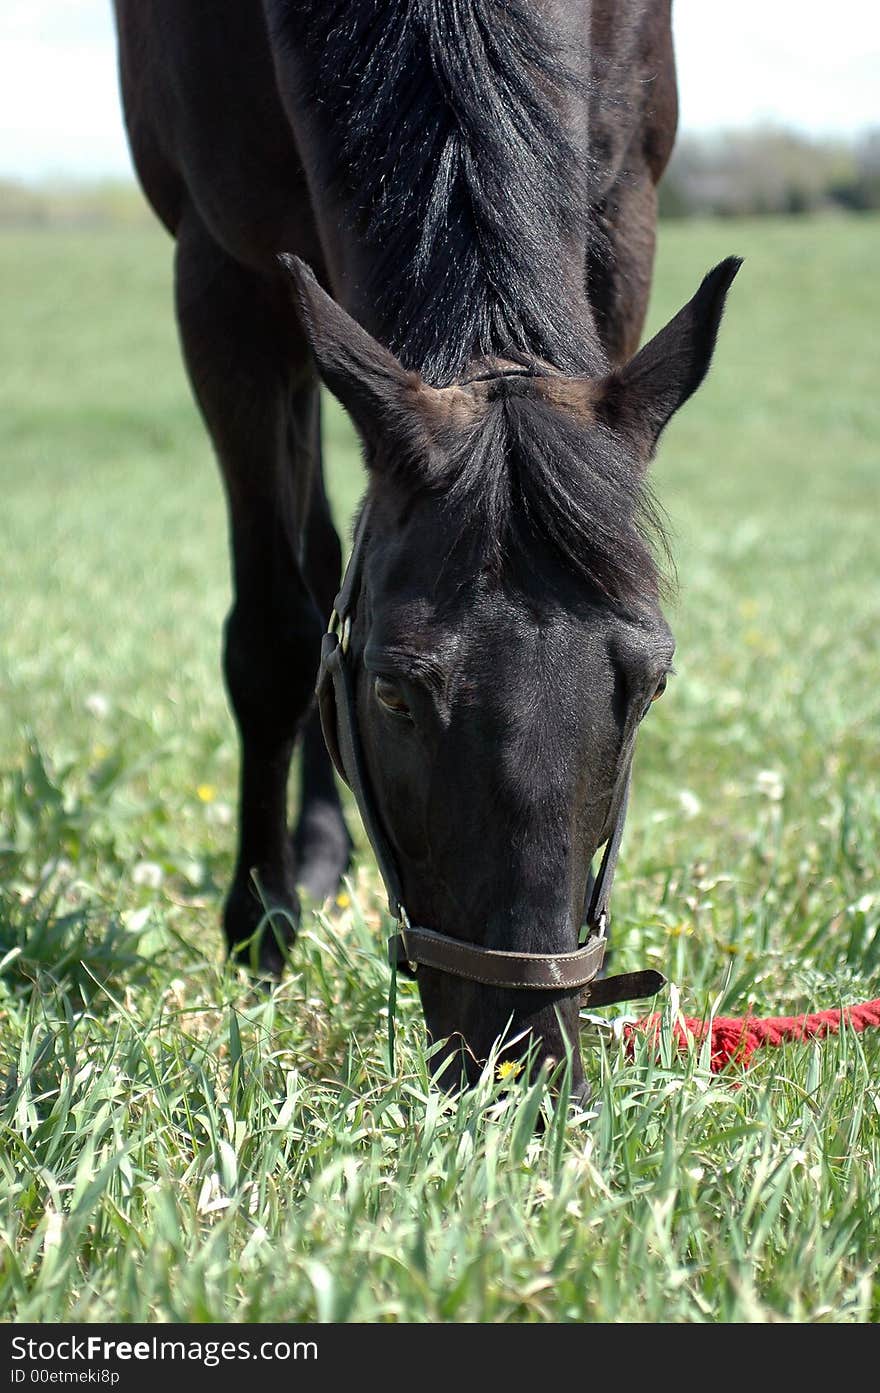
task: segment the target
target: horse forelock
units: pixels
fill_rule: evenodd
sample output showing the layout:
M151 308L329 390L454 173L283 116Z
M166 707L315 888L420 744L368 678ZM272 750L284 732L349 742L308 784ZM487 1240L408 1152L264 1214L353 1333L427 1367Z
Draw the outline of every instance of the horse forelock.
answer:
M392 488L400 495L432 494L443 515L442 535L447 549L439 585L479 570L513 582L519 589L541 591L547 584L546 562L559 566L601 599L625 609L653 606L665 588L671 564L663 516L644 474L620 440L598 419L579 418L548 403L543 394L519 388L490 395L465 423L460 420L437 437L430 461L410 453L393 474Z

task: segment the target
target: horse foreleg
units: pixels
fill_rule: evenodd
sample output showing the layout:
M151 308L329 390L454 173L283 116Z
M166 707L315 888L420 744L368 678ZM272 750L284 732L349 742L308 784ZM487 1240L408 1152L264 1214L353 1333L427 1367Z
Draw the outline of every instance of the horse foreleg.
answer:
M313 709L304 724L301 751L300 809L294 839L297 884L315 901L320 902L335 894L350 863L352 844L343 816L333 767L325 745L317 709ZM320 433L319 414L316 408L315 434L318 441L318 461L312 488L304 551L305 574L317 606L325 620L329 617L341 578L341 547L331 516L324 486L320 457Z
M307 425L317 391L308 354L295 315L271 279L238 264L220 248L194 215L186 215L177 231L176 304L183 351L193 388L220 463L228 500L235 599L225 627L224 672L241 742L239 847L234 875L223 913L229 950L248 958L255 932L263 926L256 957L262 970L278 972L283 964L283 945L292 939L298 919L294 856L287 826L287 783L294 740L312 702L322 623L300 561L314 460Z

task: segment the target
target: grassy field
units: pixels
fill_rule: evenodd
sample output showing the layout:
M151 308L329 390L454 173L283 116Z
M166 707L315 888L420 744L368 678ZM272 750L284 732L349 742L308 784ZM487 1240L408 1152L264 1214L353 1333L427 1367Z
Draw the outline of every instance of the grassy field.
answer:
M433 1091L413 989L400 990L396 1068L386 1052L387 986L377 875L365 851L338 916L307 915L286 981L265 997L223 964L217 912L233 854L236 744L219 677L219 629L228 601L225 517L215 472L180 369L170 309L170 246L159 232L0 235L0 1174L0 1317L28 1320L876 1320L880 1314L880 1032L768 1053L745 1076L712 1077L704 1057L638 1049L633 1060L599 1034L586 1054L602 1112L586 1122L555 1108L543 1082L503 1099L489 1074L476 1092L452 1101ZM680 591L669 612L678 640L678 676L643 732L615 902L618 966L660 965L676 983L666 1011L781 1014L880 996L878 673L880 449L878 221L864 220L664 225L651 323L661 324L722 254L744 254L711 379L666 435L654 482L671 520ZM341 416L330 415L331 471L339 519L345 524L361 485L357 453Z

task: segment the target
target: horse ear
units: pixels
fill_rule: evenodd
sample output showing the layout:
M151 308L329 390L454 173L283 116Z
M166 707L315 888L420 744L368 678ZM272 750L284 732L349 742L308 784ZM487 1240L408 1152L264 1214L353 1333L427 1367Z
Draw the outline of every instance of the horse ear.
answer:
M401 426L406 399L422 385L419 377L403 368L394 355L376 340L321 287L311 269L297 256L281 254L278 260L291 278L300 315L322 380L350 414L361 434L370 441L388 435Z
M624 367L613 372L600 386L597 412L611 429L629 439L646 462L653 454L660 434L671 417L702 383L710 366L728 290L742 263L739 257L729 257L708 273L696 294L663 329L640 350Z

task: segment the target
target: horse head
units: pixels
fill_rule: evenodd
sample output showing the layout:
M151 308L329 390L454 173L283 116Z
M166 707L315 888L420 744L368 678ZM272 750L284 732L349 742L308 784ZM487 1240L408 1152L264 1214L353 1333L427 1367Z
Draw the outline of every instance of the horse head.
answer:
M444 1041L448 1066L473 1081L499 1035L514 1056L530 1049L540 1062L571 1055L573 1088L585 1088L577 1037L580 989L550 977L531 990L497 969L499 958L517 966L522 955L563 961L576 952L589 905L592 859L620 825L639 725L665 688L675 646L661 611L657 563L649 544L647 472L664 425L704 379L710 363L726 294L740 263L732 257L708 274L693 299L629 363L598 378L564 376L545 363L477 361L459 382L438 389L407 369L324 291L303 264L288 258L303 321L322 379L351 415L362 442L369 484L356 545L356 573L348 581L345 646L348 755L339 749L335 714L325 725L338 766L369 806L368 829L406 921L452 944L448 952L422 957L417 978L429 1034ZM454 945L465 945L457 969Z

